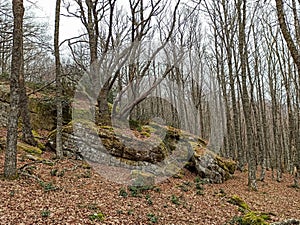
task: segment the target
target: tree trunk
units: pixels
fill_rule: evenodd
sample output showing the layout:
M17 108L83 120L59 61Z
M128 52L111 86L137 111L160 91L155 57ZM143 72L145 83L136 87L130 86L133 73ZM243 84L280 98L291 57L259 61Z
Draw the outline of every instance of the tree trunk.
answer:
M21 60L22 62L20 71L18 75L19 79L19 106L20 114L22 122L22 140L27 143L34 146L37 144L32 133L32 128L30 118L30 113L28 107L28 98L26 92L25 80L24 73L24 68L23 49L22 47L22 51ZM23 41L23 36L22 38L22 43Z
M62 91L63 87L62 87L61 66L60 62L59 41L59 34L60 14L60 10L61 0L56 0L55 21L54 42L55 57L56 73L56 91L57 111L57 122L56 143L56 157L60 159L63 158L62 139L62 134L63 118L62 113L63 115L62 104Z
M278 19L281 31L286 42L289 50L294 61L297 67L298 76L300 76L300 53L294 41L293 40L291 33L290 33L286 22L284 10L283 5L283 1L281 0L276 0L276 6ZM300 138L296 136L295 145L296 151L295 168L296 168L300 169ZM296 22L296 28L295 26L297 38L299 37L299 25L297 21ZM298 174L296 169L295 175L295 185L298 185ZM294 15L294 18L297 18L297 15ZM297 129L295 134L299 133Z
M247 55L246 46L245 36L246 36L245 32L246 22L246 1L241 2L243 1L239 0L237 7L238 11L239 33L239 52L241 60L241 68L242 90L242 102L245 121L247 140L246 138L247 145L248 167L248 186L250 190L257 190L256 179L256 160L253 142L253 136L254 134L252 126L251 116L251 108L249 96L247 88L247 69L246 65L247 61L246 59Z
M4 169L4 176L9 179L15 178L17 174L17 148L18 126L19 102L19 77L20 73L23 73L23 21L24 11L23 0L13 0L13 14L14 18L13 39L12 59L11 66L10 89L10 113L8 125L7 140L6 152L5 156Z

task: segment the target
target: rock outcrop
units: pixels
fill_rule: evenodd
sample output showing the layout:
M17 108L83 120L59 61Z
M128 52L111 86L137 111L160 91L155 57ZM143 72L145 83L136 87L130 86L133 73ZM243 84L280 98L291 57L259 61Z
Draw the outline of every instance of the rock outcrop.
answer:
M189 162L201 177L206 178L209 182L216 183L222 183L234 173L235 169L235 162L223 158L207 149L206 143L199 138L183 131L171 127L154 124L150 124L142 127L139 131L135 130L105 126L95 126L92 122L80 120L82 121L71 122L63 128L63 147L66 155L84 159L93 163L98 163L113 166L128 168L132 170L142 170L145 172L162 176L169 176L177 173ZM48 145L55 150L55 142L56 130L49 134Z
M42 94L40 92L29 96L28 106L31 114L31 121L33 129L43 129L51 131L51 130L55 129L56 125L56 108L55 97L48 94ZM9 108L9 85L4 83L0 83L0 126L5 128L8 122ZM64 121L68 123L71 119L71 112L69 102L66 98L63 103L64 110Z

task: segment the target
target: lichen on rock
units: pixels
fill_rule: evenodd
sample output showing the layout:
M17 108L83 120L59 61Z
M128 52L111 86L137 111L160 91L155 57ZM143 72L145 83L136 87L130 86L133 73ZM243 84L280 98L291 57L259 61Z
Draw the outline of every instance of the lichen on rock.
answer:
M74 155L78 158L83 158L88 161L101 163L103 162L113 166L115 165L132 166L136 169L140 168L146 165L150 168L148 172L153 172L152 168L165 176L171 176L175 174L186 164L191 160L192 164L199 176L207 179L212 183L221 183L230 178L235 170L236 162L221 157L208 149L205 141L198 137L181 130L172 127L155 124L148 124L145 128L141 126L138 132L135 125L132 129L121 127L103 126L95 125L92 121L79 120L72 121L67 125L63 127L63 146L65 154L70 156ZM54 131L49 134L48 143L55 150L56 132ZM141 135L142 132L146 132L150 136Z

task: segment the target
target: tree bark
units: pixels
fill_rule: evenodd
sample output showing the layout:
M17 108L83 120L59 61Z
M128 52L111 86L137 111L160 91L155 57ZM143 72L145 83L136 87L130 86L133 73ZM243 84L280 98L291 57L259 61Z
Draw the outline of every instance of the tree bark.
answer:
M8 125L7 139L7 143L5 156L4 169L4 174L5 178L10 179L14 179L17 175L17 148L18 126L19 104L19 77L20 73L23 73L23 21L24 11L23 0L13 0L13 14L14 18L13 39L12 60L11 65L10 90L10 113Z
M276 6L278 19L281 31L285 40L292 57L297 67L298 76L300 76L300 53L294 41L290 32L289 31L286 21L285 14L283 6L283 1L281 0L276 0ZM300 138L296 136L295 145L296 150L295 169L295 173L294 171L295 177L295 185L298 185L298 171L300 168ZM296 18L295 23L296 35L298 39L299 37L299 22L297 19L297 15L294 15L294 19ZM295 130L296 135L298 132L299 134L298 130ZM297 91L299 91L298 87L296 83Z
M245 39L246 33L245 35L246 19L246 1L239 0L237 4L238 15L239 31L239 45L238 47L241 60L241 69L242 91L242 102L246 128L246 133L247 137L246 141L247 145L248 167L248 186L250 190L257 190L256 179L256 160L253 142L253 136L254 134L252 125L251 114L251 107L250 100L247 87L247 58L246 43Z
M60 10L61 0L56 0L55 21L54 42L55 59L56 73L56 91L57 111L57 122L56 143L56 157L60 159L63 158L62 139L63 114L62 103L62 91L63 87L62 87L61 66L60 62L59 41L59 34L60 14Z

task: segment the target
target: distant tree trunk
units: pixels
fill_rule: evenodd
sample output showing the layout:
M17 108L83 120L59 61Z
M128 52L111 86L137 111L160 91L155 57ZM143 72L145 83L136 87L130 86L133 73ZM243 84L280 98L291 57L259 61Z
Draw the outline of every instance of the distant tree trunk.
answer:
M10 90L10 114L8 123L7 142L5 157L4 168L4 174L5 178L12 179L16 177L17 173L17 148L18 126L19 104L19 77L20 73L23 73L23 21L24 11L23 0L13 0L13 14L14 18L13 39L12 59L11 64Z
M247 145L248 167L248 186L250 190L257 190L256 179L256 155L254 150L253 139L254 132L253 131L251 116L251 109L250 100L247 87L247 58L246 43L245 39L246 33L245 35L246 19L246 1L239 0L237 4L238 17L239 27L239 52L241 60L241 69L242 91L242 102L245 121L247 140L246 138Z
M56 75L56 92L57 112L57 122L56 143L56 157L60 159L61 158L63 158L62 139L62 134L63 118L62 113L63 115L62 102L62 91L63 87L62 87L61 66L60 62L59 41L59 32L60 14L60 10L61 0L56 0L55 21L54 42L55 57Z
M278 19L281 31L285 40L292 57L297 67L298 76L300 76L300 53L298 49L298 46L296 45L297 41L294 41L287 25L285 11L284 13L283 1L281 0L276 0L276 6ZM299 138L296 134L295 146L296 150L295 169L295 180L294 178L295 185L298 185L298 179L299 179L298 175L300 168L300 136ZM298 17L299 16L295 15L295 10L294 13L295 27L297 39L299 42L299 22ZM299 134L298 128L295 132L297 134ZM295 5L295 3L293 0L293 5ZM298 88L297 84L296 85Z

